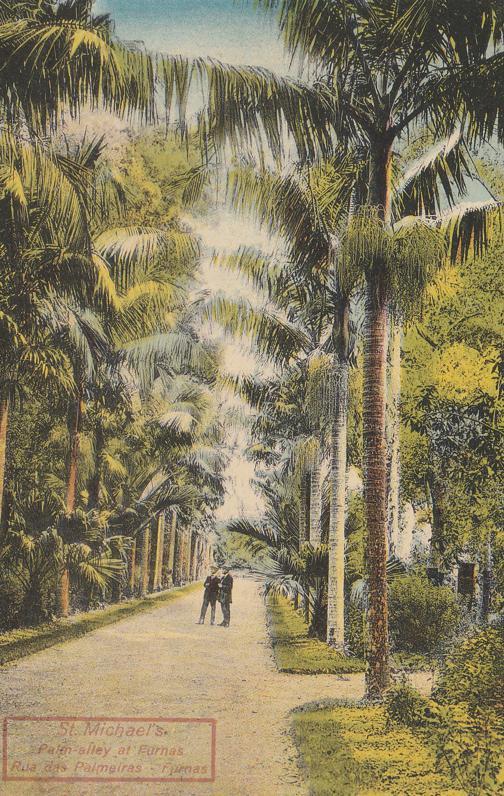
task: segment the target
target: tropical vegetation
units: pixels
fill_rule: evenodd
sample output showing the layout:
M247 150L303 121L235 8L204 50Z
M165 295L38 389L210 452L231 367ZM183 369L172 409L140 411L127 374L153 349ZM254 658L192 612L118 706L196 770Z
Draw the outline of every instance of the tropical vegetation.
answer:
M449 792L448 776L466 793L490 793L500 788L501 706L496 698L501 659L504 570L502 519L503 397L502 258L504 15L500 0L255 0L254 5L276 23L288 54L301 62L297 80L264 69L148 52L142 45L122 43L108 14L96 15L90 0L0 2L0 596L2 632L50 625L61 618L198 580L211 564L235 561L260 578L269 607L275 655L284 671L366 672L366 698L386 705L360 710L340 707L297 715L295 724L318 793L328 792L319 759L330 756L330 779L351 794L379 779L388 792L407 792L415 775L418 793ZM237 433L248 435L245 455L254 465L254 488L262 501L262 516L241 516L219 524ZM266 246L207 251L196 231L199 222L225 210L260 228ZM431 700L403 684L388 690L406 655L420 654L440 674ZM420 760L424 779L380 759L392 739ZM254 365L247 374L226 372L225 346L248 344ZM240 295L217 291L202 278L208 258L214 274L225 273ZM101 117L122 121L102 136ZM196 87L204 105L192 115ZM359 751L347 763L347 743ZM374 760L364 764L361 742Z

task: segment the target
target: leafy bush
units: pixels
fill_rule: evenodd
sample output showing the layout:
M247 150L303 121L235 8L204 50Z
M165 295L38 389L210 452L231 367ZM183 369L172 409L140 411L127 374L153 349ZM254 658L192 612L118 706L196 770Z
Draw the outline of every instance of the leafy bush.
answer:
M469 712L463 704L449 705L438 705L432 716L429 729L425 731L426 739L435 749L438 770L449 774L453 782L460 786L470 796L481 796L485 794L502 793L501 765L504 746L502 733L499 732L495 714L487 709L474 709Z
M425 577L417 575L406 575L395 578L390 587L390 624L392 636L397 649L412 652L432 653L448 642L455 634L460 617L460 613L455 596L450 588L433 586Z
M0 571L0 631L3 631L18 627L20 623L19 618L19 607L23 601L23 589L20 583L15 580L3 567Z
M405 683L389 690L386 699L385 707L388 729L393 725L403 725L420 734L426 744L430 745L436 756L436 768L440 772L448 775L453 783L460 787L471 796L477 796L500 792L500 776L503 746L503 736L499 731L495 713L488 709L475 708L467 709L467 705L461 704L444 705L423 696Z
M405 682L388 690L386 695L385 708L389 725L392 723L404 725L411 728L425 726L428 722L431 711L431 701L423 696L407 683Z
M466 640L453 650L444 663L434 696L439 701L445 703L465 703L472 707L487 707L500 714L504 713L504 699L502 685L504 681L504 628L488 628Z

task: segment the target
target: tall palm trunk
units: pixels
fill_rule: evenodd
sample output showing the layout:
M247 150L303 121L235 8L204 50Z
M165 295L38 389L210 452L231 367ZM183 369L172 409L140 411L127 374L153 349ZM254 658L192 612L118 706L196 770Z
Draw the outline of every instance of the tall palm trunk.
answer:
M58 586L58 615L62 617L68 617L70 605L70 577L68 568L65 567L61 573Z
M332 424L331 447L331 494L328 548L328 595L327 618L327 643L344 653L345 619L344 586L345 564L346 475L347 455L348 391L349 371L349 317L350 309L348 301L344 301L341 308L339 321L340 325L339 344L334 359L335 401L335 412Z
M167 565L166 580L171 579L171 585L175 583L174 569L175 561L176 538L177 532L177 514L175 509L172 509L171 520L169 527L169 538L167 558Z
M175 541L174 562L174 566L173 570L174 576L174 584L178 586L182 585L183 575L184 541L185 543L183 528L178 527L176 531Z
M309 520L309 541L315 547L321 546L321 526L322 504L321 462L321 456L320 449L318 448L311 468L310 479L310 497Z
M205 576L207 571L208 549L208 542L206 538L202 539L201 555L200 564L198 574L198 580Z
M2 521L3 503L5 483L6 465L7 441L8 424L10 403L9 398L6 396L0 400L0 522Z
M154 567L153 576L153 590L158 590L161 586L161 570L162 566L164 542L165 524L164 514L161 512L158 516L156 526L156 546Z
M198 550L198 558L196 575L196 579L199 581L203 577L204 571L204 564L206 553L206 540L201 537Z
M137 543L135 538L131 543L130 557L129 580L129 589L131 594L133 594L135 589L136 569L136 559Z
M82 388L77 396L77 400L70 414L69 419L70 444L68 462L67 478L66 507L67 514L72 514L75 510L77 494L78 470L78 462L80 447L80 440L82 425L82 420L85 407Z
M388 608L386 571L387 549L387 449L385 435L386 397L387 311L386 305L377 308L374 296L370 295L368 286L367 309L367 325L365 337L363 422L365 466L365 507L367 527L367 558L369 593L369 606L368 617L370 636L368 655L368 695L374 698L380 696L389 683L388 637Z
M306 473L303 473L301 477L299 517L299 541L298 539L299 550L308 539L307 514L308 516L308 478Z
M390 550L392 553L399 543L400 531L400 414L401 392L401 347L402 329L400 323L394 321L391 336L390 387L390 402L391 406L390 419L391 434L390 443L390 468L389 491L389 536Z
M171 539L171 519L167 511L163 512L164 519L163 548L160 566L160 584L162 589L166 588L169 584L168 572L169 572L170 547Z
M193 532L192 536L191 545L190 577L190 580L194 582L197 578L198 551L199 549L199 537L197 533Z
M390 681L389 656L387 581L386 574L387 544L387 471L386 420L386 381L388 318L388 306L386 285L382 262L373 262L368 274L365 312L363 418L364 461L365 469L365 510L367 529L367 546L366 553L368 572L369 604L368 618L370 639L368 649L367 696L374 699L381 698ZM386 224L390 224L390 188L392 135L386 132L371 143L368 204L376 208L381 218Z
M141 562L141 594L142 596L148 593L149 587L150 553L151 531L150 522L144 526L142 537Z
M190 529L185 529L183 536L184 540L183 547L183 572L182 577L183 583L187 583L190 581L191 573L191 558L192 538L192 534Z
M84 408L83 389L81 385L76 401L69 414L69 430L70 440L67 473L67 484L65 506L67 515L72 514L76 508L78 473L78 463L80 448L80 440ZM64 617L68 615L70 603L70 574L65 562L63 563L58 590L58 615Z
M100 492L103 473L103 459L106 442L102 423L98 420L95 431L94 458L94 470L88 484L88 506L90 509L99 507L100 503Z
M317 444L317 449L315 453L310 472L309 503L309 542L315 548L320 547L321 543L322 527L321 529L322 508L321 449ZM305 616L306 621L309 625L309 633L318 635L320 631L320 605L317 599L317 588L312 590L308 588L304 606Z
M307 473L303 472L300 478L300 495L299 506L298 529L298 547L299 551L308 540L309 536L308 518L309 520L309 477ZM302 604L307 623L309 620L309 611L307 598L303 596ZM299 599L297 593L294 602L294 607L297 609L299 605Z

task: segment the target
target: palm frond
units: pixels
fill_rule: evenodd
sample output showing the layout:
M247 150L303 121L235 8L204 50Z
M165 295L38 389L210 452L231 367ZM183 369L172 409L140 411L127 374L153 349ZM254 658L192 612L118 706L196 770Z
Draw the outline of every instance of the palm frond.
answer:
M158 365L163 365L171 371L188 372L199 372L204 369L207 359L207 350L205 346L182 332L173 331L171 332L155 334L128 342L122 349L129 368L137 373L141 385L145 389L154 382Z
M233 66L211 59L188 60L177 56L162 56L159 62L159 75L165 90L165 100L169 111L175 107L182 130L186 129L186 113L191 87L195 84L202 89L207 100L204 111L200 115L199 124L202 137L221 150L228 143L236 153L262 139L278 159L283 154L286 131L290 133L301 157L313 157L322 149L327 149L330 144L330 129L333 118L330 105L320 91L301 82L280 77L263 68L248 66Z
M105 17L92 18L89 3L81 5L86 11L75 17L76 4L64 3L53 6L46 4L35 13L23 14L21 5L16 2L16 12L0 20L0 60L2 64L3 97L10 117L16 121L23 112L31 129L47 133L59 120L64 107L74 116L83 106L100 107L122 116L133 113L150 122L155 116L155 80L154 65L149 55L138 49L129 49L111 36L110 24L104 24Z
M450 210L440 216L439 223L441 229L445 236L449 248L451 260L455 262L457 258L466 259L472 250L474 256L480 256L486 249L492 230L500 230L502 222L502 203L495 200L480 201L459 203Z
M276 548L279 543L279 537L276 530L262 523L255 523L245 519L236 519L226 524L226 528L229 533L236 533L258 542L265 547L270 548Z
M260 309L252 307L251 303L245 299L230 299L219 292L206 301L202 311L202 319L217 322L226 332L245 337L252 337L259 351L277 362L287 362L298 353L310 348L311 340L304 330L298 325L292 323L276 309L267 307Z
M471 175L472 169L462 136L462 131L459 127L448 137L434 144L409 167L395 189L395 215L400 210L401 215L423 215L427 216L442 213L443 205L440 189L441 188L445 205L452 206L456 200L456 195L465 195L467 188L467 180Z

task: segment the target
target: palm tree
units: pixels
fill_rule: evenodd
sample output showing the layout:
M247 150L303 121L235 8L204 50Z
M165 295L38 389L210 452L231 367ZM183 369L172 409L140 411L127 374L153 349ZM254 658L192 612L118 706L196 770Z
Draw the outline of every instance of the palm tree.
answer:
M57 3L47 0L27 0L21 3L1 2L0 7L0 60L2 64L0 79L0 102L4 118L13 126L24 122L31 133L48 134L55 126L59 126L64 112L74 116L85 107L95 108L99 107L120 115L135 114L142 119L149 121L155 118L155 79L152 58L137 48L129 48L114 37L112 21L108 15L92 16L93 0L67 0Z
M2 375L1 426L0 493L3 492L5 465L5 441L7 433L9 404L15 392L32 379L58 379L69 391L75 384L68 357L63 350L54 343L53 334L59 313L56 307L67 301L81 303L93 301L101 307L111 299L109 275L93 261L87 218L82 199L89 178L89 165L81 158L63 158L52 148L37 144L19 143L7 134L2 140L0 149L1 175L3 193L0 205L0 224L3 244L0 248L0 266L3 284L2 311L6 335L1 364Z
M245 537L245 548L255 555L261 553L260 562L255 565L253 571L264 579L264 594L282 594L292 599L300 596L308 605L311 620L310 633L320 635L324 630L324 599L326 591L327 573L327 547L323 544L316 547L306 543L300 551L298 547L298 531L296 513L293 505L292 494L296 479L294 474L287 474L280 470L273 470L258 483L259 488L265 499L265 515L259 523L244 519L232 520L227 526L227 531Z
M250 276L255 286L264 289L293 318L297 306L298 322L306 324L309 316L311 351L305 347L304 354L312 357L308 408L315 426L331 421L331 488L329 552L328 642L344 651L344 542L346 475L346 446L348 373L351 349L350 298L358 279L353 265L345 271L337 266L337 237L349 213L352 199L362 178L359 162L339 150L330 160L286 176L265 172L257 173L250 169L233 170L228 177L232 206L241 213L253 213L257 221L266 227L269 233L281 236L286 262L282 269L273 263L261 271L261 258L252 252L240 251L233 263ZM310 516L308 539L315 544L320 543L321 490L319 454L314 449L310 471L311 498L307 499L307 486L301 473L300 515L300 544L306 536L306 512ZM324 368L323 359L313 357L325 337L321 351L333 349L333 368ZM285 351L286 359L292 354Z
M68 572L90 595L99 593L108 585L120 578L124 568L124 548L121 538L109 536L106 540L103 526L97 518L90 515L79 515L63 529L63 536L55 528L64 507L61 497L54 492L33 488L21 505L15 498L12 509L10 526L1 548L2 562L9 564L9 571L22 588L23 598L20 615L23 622L34 624L50 618L43 606L43 594L53 591L56 582L63 583L62 572ZM66 595L59 594L57 600L66 599Z
M203 119L205 132L210 130L214 145L226 139L236 146L262 136L278 157L283 150L285 124L302 158L329 149L335 136L341 143L352 141L365 147L368 163L367 203L372 210L372 226L386 228L391 224L392 164L394 144L421 122L429 122L438 137L449 134L463 121L472 143L495 134L503 139L501 86L504 70L504 55L498 48L504 38L504 23L498 0L480 0L469 9L451 0L436 4L429 0L414 0L402 3L352 0L342 5L326 0L257 0L257 5L278 13L280 28L288 50L308 60L317 79L314 86L279 78L263 69L229 67L200 61L193 63L164 59L163 64L173 88L173 69L179 75L178 107L183 109L193 75L209 82L209 99ZM366 327L364 343L364 434L370 606L369 696L380 696L389 683L387 586L386 581L387 526L386 365L390 287L381 249L372 245L366 253Z

